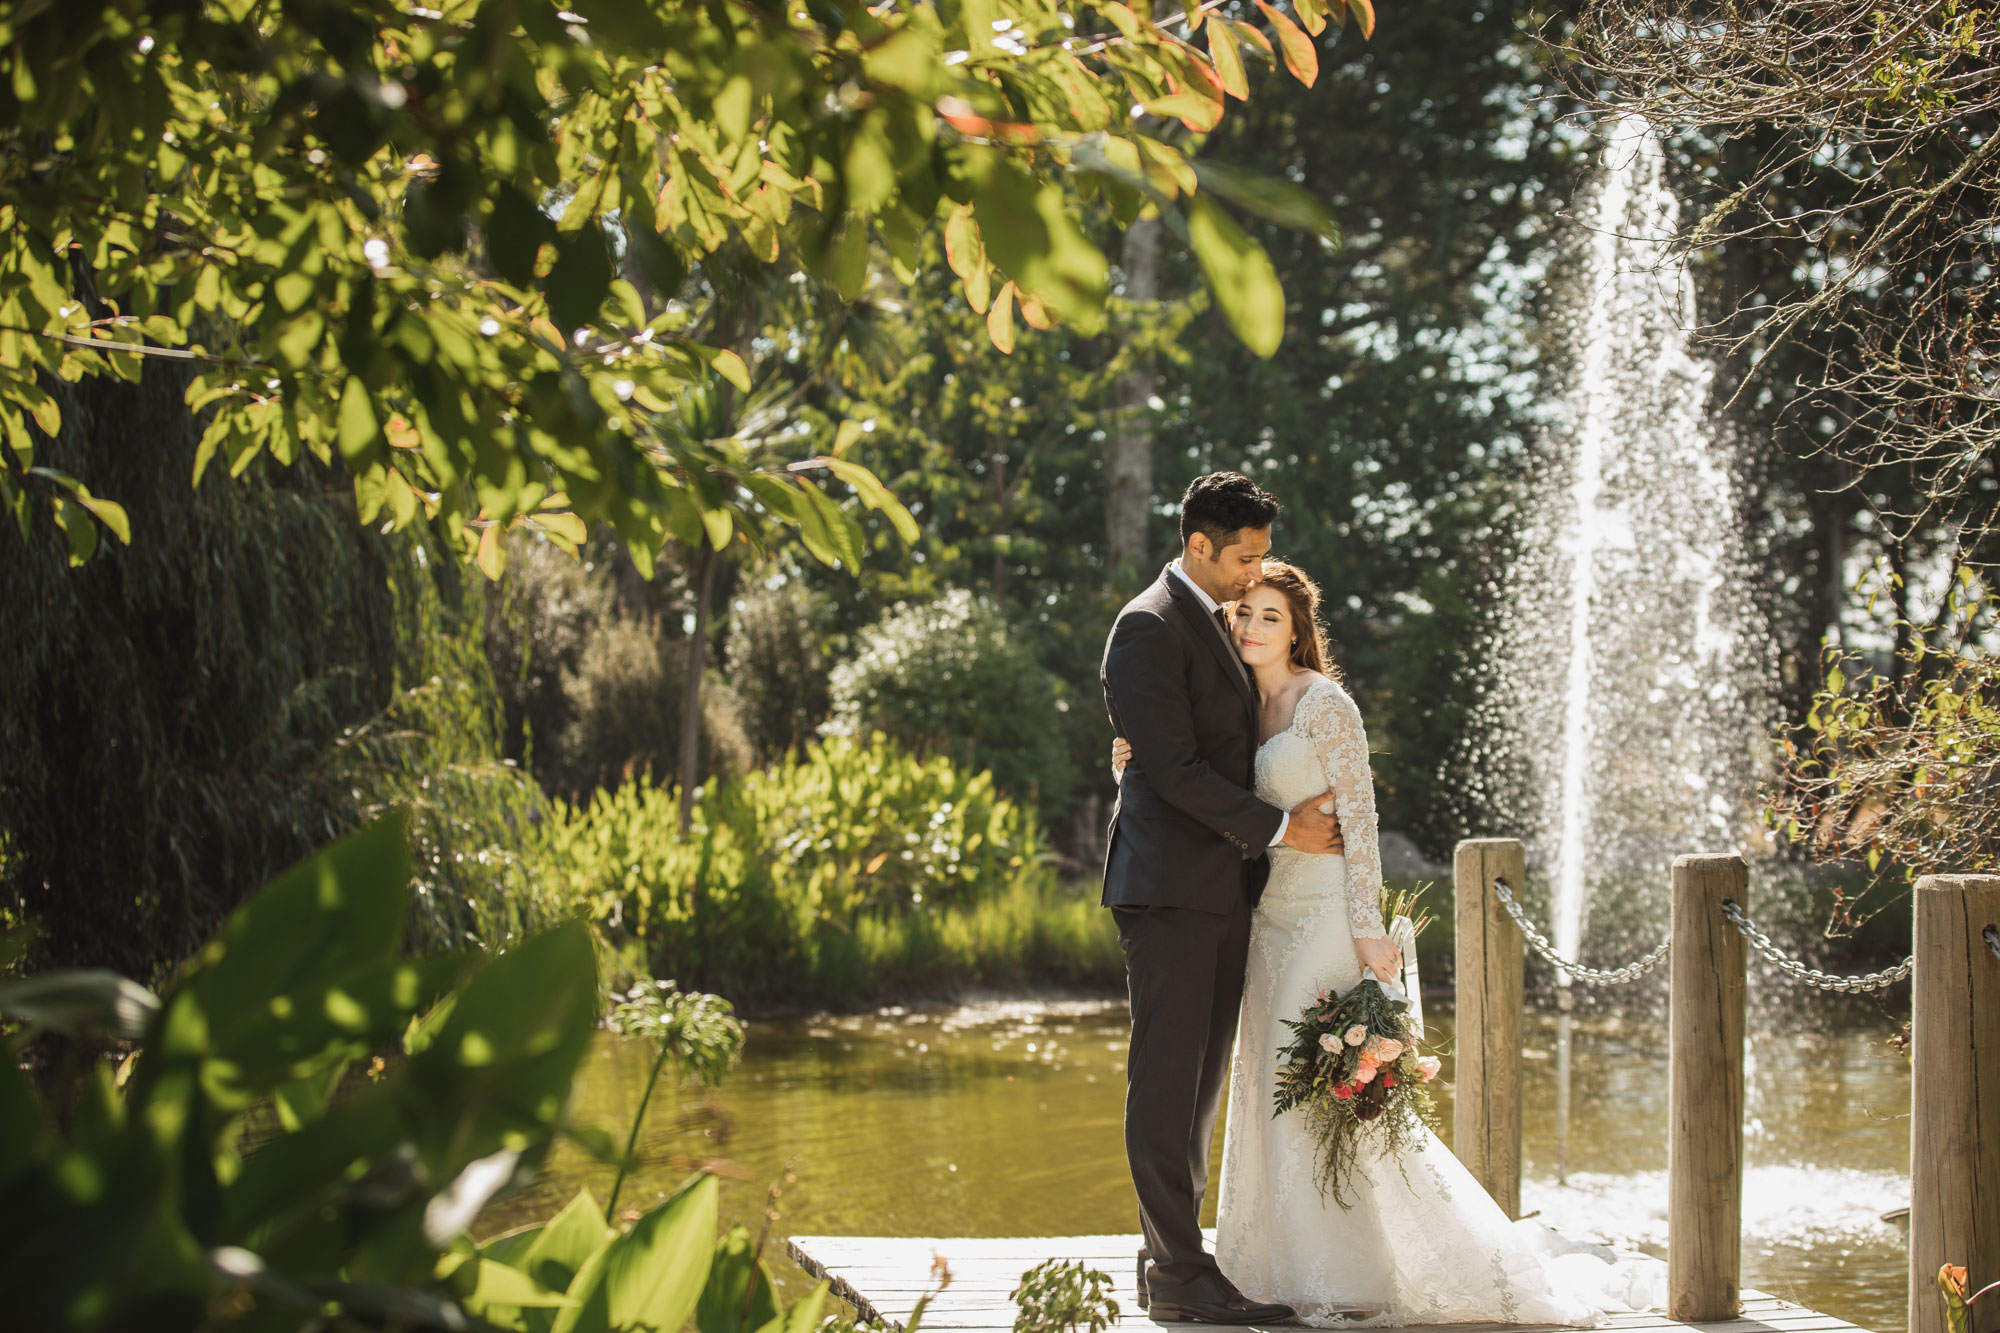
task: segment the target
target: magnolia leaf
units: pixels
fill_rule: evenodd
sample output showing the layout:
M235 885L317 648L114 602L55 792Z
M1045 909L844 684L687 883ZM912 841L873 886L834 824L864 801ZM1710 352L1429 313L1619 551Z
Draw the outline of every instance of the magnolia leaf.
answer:
M1301 24L1307 32L1315 36L1321 33L1327 25L1327 17L1324 7L1319 0L1293 0L1293 6Z
M1375 14L1371 0L1347 0L1348 6L1358 23L1364 38L1371 38L1375 27Z

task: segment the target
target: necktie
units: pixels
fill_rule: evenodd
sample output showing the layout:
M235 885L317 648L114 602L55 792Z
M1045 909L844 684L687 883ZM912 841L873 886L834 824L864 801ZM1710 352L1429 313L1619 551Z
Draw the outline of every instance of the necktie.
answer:
M1239 672L1245 680L1250 680L1247 668L1242 664L1231 635L1227 613L1223 608L1219 607L1214 611L1214 620L1228 649L1231 660L1235 662Z

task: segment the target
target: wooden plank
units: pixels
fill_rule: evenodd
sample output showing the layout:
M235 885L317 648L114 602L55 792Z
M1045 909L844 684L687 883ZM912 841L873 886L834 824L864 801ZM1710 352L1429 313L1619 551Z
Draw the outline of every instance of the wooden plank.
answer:
M1459 1035L1454 1073L1453 1151L1510 1218L1520 1217L1522 1043L1520 1037L1524 975L1523 936L1490 888L1495 877L1505 879L1518 902L1524 881L1524 845L1517 839L1469 839L1458 842L1454 857L1456 1029Z
M1050 1258L1082 1258L1107 1273L1121 1310L1120 1326L1186 1331L1183 1325L1158 1325L1137 1308L1133 1258L1140 1239L1135 1236L975 1238L794 1237L788 1246L805 1271L830 1280L835 1293L863 1315L900 1329L921 1297L935 1290L933 1263L941 1256L953 1279L926 1310L925 1327L959 1333L1010 1333L1016 1312L1010 1296L1024 1271ZM1862 1333L1853 1325L1759 1291L1742 1291L1742 1313L1734 1318L1701 1325L1700 1333ZM1607 1326L1621 1333L1689 1333L1688 1326L1659 1312L1630 1312L1608 1316ZM1550 1327L1473 1324L1434 1327L1426 1333L1570 1333Z
M1915 892L1912 1045L1911 1207L1909 1237L1909 1333L1945 1333L1944 1307L1936 1285L1938 1269L1946 1263L1965 1267L1973 1289L2000 1276L2000 1080L1992 1075L2000 1066L2000 966L1982 937L1986 927L2000 924L2000 875L1939 875L1920 878ZM1971 1333L2000 1331L2000 1302L1990 1297L1969 1307Z
M1721 911L1727 899L1749 911L1747 867L1741 855L1677 856L1672 867L1672 937L1670 994L1668 1308L1674 1319L1705 1322L1730 1319L1739 1309L1742 1178L1743 1057L1746 989L1746 941Z

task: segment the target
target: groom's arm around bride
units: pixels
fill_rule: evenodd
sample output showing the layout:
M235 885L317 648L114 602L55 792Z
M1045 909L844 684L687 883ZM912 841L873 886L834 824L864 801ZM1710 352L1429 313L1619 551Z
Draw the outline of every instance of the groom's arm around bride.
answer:
M1308 851L1338 850L1338 824L1313 798L1288 814L1254 794L1260 700L1223 622L1221 604L1238 597L1260 575L1278 503L1248 479L1226 472L1197 479L1182 501L1182 556L1123 609L1109 635L1100 676L1113 726L1134 750L1122 776L1105 865L1103 902L1113 911L1126 961L1132 1020L1124 1133L1145 1241L1141 1277L1155 1318L1241 1324L1283 1318L1289 1309L1246 1302L1219 1271L1204 1245L1198 1218L1207 1183L1208 1149L1223 1089L1243 986L1252 908L1269 874L1269 848L1279 842Z

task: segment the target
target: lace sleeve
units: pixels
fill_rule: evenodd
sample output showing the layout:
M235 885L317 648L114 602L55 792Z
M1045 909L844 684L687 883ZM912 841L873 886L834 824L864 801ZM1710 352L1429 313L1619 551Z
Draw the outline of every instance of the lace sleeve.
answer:
M1328 682L1311 686L1297 706L1294 726L1313 744L1334 797L1344 843L1350 927L1356 939L1385 936L1381 913L1382 878L1377 817L1368 748L1361 716L1352 698L1338 685Z

